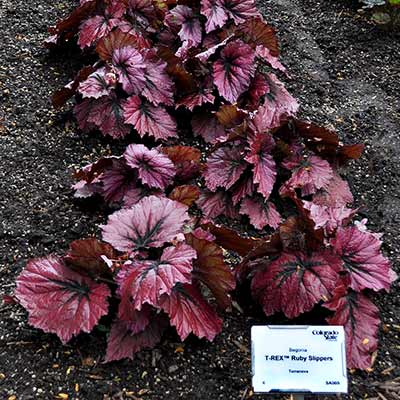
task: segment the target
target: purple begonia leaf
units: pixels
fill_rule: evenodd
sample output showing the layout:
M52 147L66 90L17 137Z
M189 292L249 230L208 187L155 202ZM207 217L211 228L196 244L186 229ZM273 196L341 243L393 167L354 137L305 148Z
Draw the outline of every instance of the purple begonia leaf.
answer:
M98 99L85 99L80 103L76 105L74 110L79 126L84 132L95 128L96 127L105 135L109 135L116 139L124 137L130 132L130 128L124 121L122 105L120 101L116 96L112 95L113 96L104 96Z
M224 7L224 0L201 0L201 12L207 19L205 27L206 27L206 34L214 30L223 26L228 19L228 15Z
M109 273L110 269L101 256L105 256L109 259L116 259L116 253L113 248L113 247L94 238L76 240L70 243L68 252L63 258L67 265L78 272L84 272L91 276L96 277L100 275Z
M227 133L223 125L221 125L215 115L208 112L201 112L194 115L191 122L193 133L198 136L201 136L206 142L214 144L223 139L227 137Z
M255 54L251 47L240 40L236 40L227 44L221 52L220 57L213 65L213 75L214 83L218 89L222 97L231 103L235 103L240 95L249 88L250 81L255 71L254 62Z
M148 29L151 24L157 17L156 10L154 5L155 3L151 0L128 0L128 15L134 20L134 24L139 27L143 29Z
M284 118L295 115L299 107L298 102L289 93L283 85L274 74L267 74L266 77L269 90L265 97L264 104L258 109L257 113L252 121L253 129L258 132L263 132L279 127Z
M333 207L340 207L349 204L353 203L354 199L349 186L347 182L341 178L338 173L334 172L333 177L330 181L327 187L316 192L312 199L314 203L322 206Z
M126 319L128 311L132 308L140 311L144 304L157 305L160 298L163 294L171 294L172 288L178 283L191 283L192 279L193 259L197 258L196 251L187 244L181 243L176 246L167 247L163 252L160 260L154 260L134 261L132 265L127 267L127 271L122 270L117 277L117 281L121 298L121 302L119 312L119 318Z
M109 71L105 68L100 68L100 69L91 74L88 78L79 84L78 90L82 95L83 98L93 98L97 99L103 96L107 96L111 95L113 89L115 89L116 78L114 74Z
M207 302L202 295L198 288L192 285L185 284L183 285L177 285L173 290L170 296L166 295L161 297L159 305L169 316L171 325L175 326L178 334L184 341L191 332L199 338L205 338L212 341L217 334L222 330L222 322L212 307Z
M124 112L125 122L134 126L134 127L141 137L147 134L154 137L157 140L165 140L170 137L177 137L177 128L175 120L169 115L165 108L159 106L156 107L147 102L143 101L137 96L129 97L124 105Z
M164 192L158 189L151 189L147 187L143 186L142 187L138 187L129 189L126 193L123 199L123 207L126 208L130 208L144 198L150 196L165 197L165 196Z
M120 20L116 18L107 18L101 15L96 15L84 21L80 27L78 43L81 49L90 46L96 42L103 37L109 34L114 27L119 26Z
M140 52L135 47L122 47L114 50L112 60L112 64L118 77L118 80L127 94L140 94L145 86L145 78L146 64Z
M170 160L172 161L175 166L176 171L175 180L182 182L188 181L198 176L200 172L201 166L201 153L199 149L189 146L183 146L179 145L177 146L170 146L162 148L163 153L167 155Z
M291 177L281 188L281 193L285 193L287 190L292 191L301 187L302 195L305 196L315 193L319 189L326 189L333 177L333 171L328 161L324 160L317 156L312 156L307 159L298 158L297 166L292 173ZM288 164L284 164L285 167L291 169L292 164L289 160Z
M190 206L199 198L200 194L200 190L197 186L191 185L181 185L183 186L179 186L175 187L168 197L173 200L184 204L188 206Z
M131 208L118 211L111 215L108 220L108 224L102 226L103 240L109 243L118 250L123 251L131 251L143 249L150 247L160 247L174 239L181 230L184 224L189 218L187 211L187 207L180 203L166 198L159 198L155 196L150 196L144 198Z
M204 191L200 196L196 203L203 213L207 218L215 218L221 215L225 215L226 217L234 219L240 217L237 208L233 205L231 197L226 191L218 191L215 193L207 191Z
M209 103L213 104L215 99L214 95L212 95L212 90L207 90L206 88L206 90L190 94L181 99L176 103L176 107L184 106L190 110L191 112L197 106L201 106L207 103Z
M233 20L235 24L240 24L245 22L251 18L256 17L260 17L260 13L257 9L256 2L253 0L223 0L223 4L226 11L229 17Z
M230 147L226 146L219 148L210 155L207 159L207 168L203 175L205 179L206 185L211 191L215 191L219 187L228 189L236 183L248 165L244 161L244 152L242 146L236 146Z
M179 29L178 35L183 43L190 43L190 47L195 47L201 43L202 37L202 30L200 20L194 15L193 11L190 7L183 5L178 5L169 11L169 12L166 16L164 21L168 27Z
M197 258L194 262L193 276L204 284L209 288L216 299L220 308L225 309L231 305L231 299L229 293L235 289L235 279L233 273L229 267L224 261L224 255L221 247L214 243L215 238L214 236L198 227L196 231L186 235L186 243L196 250Z
M274 140L271 135L259 133L261 134L256 134L249 138L249 149L250 151L245 158L246 161L253 165L253 169L254 183L257 184L257 191L263 195L267 199L268 199L273 189L276 177L276 166L272 154L275 144Z
M321 206L309 201L303 201L304 208L310 211L310 218L314 221L315 225L315 229L323 228L327 235L331 235L335 232L337 228L341 227L353 217L357 211L344 206L336 207Z
M388 291L392 281L391 268L389 260L382 255L381 248L382 242L369 232L362 232L354 226L345 228L338 229L336 236L332 239L331 244L343 261L344 270L347 271L350 279L350 287L356 291L360 291L364 289L371 289L377 291L384 289Z
M210 57L216 53L218 49L219 49L225 46L234 36L235 35L231 34L222 41L214 44L206 50L202 52L197 54L195 57L201 61L201 62L206 63ZM203 44L204 46L204 42L203 40Z
M234 205L237 205L241 200L247 196L253 195L255 191L255 188L252 176L242 176L237 183L233 186L231 190L232 194L232 201Z
M343 283L335 289L333 298L323 306L335 312L332 317L327 318L327 322L332 325L340 325L344 326L346 341L346 359L348 368L352 368L367 369L371 367L373 354L378 348L378 330L380 323L379 314L379 310L365 294L348 291L348 286Z
M167 66L167 63L158 58L154 49L150 49L145 52L144 59L146 65L145 76L145 86L141 94L148 100L155 105L164 104L171 107L174 103L173 94L174 94L173 83L166 70Z
M107 285L98 283L86 276L69 269L60 258L53 256L31 260L17 279L17 284L15 295L19 302L29 312L29 324L44 331L57 334L63 343L67 343L70 339L81 331L90 332L102 316L108 313L108 303L107 299L110 295L110 291Z
M314 306L321 301L327 301L336 285L339 277L338 271L340 271L341 265L341 260L329 253L321 251L313 253L310 255L300 252L290 253L282 253L279 258L268 264L268 260L260 259L260 263L266 263L265 268L257 272L254 276L252 282L252 289L253 295L261 304L266 315L270 315L281 311L289 318L294 318L305 312L311 311Z
M150 150L143 145L139 144L134 145L132 144L127 147L124 157L128 166L138 171L138 175L142 182L152 188L165 189L170 184L171 184L176 171L173 163L167 156L155 149Z
M240 214L248 216L252 225L258 229L262 229L267 225L275 229L280 225L281 221L281 217L275 206L272 202L266 201L262 198L258 196L252 198L245 198L242 202L240 208Z
M279 60L278 57L276 57L272 55L270 50L267 48L263 46L260 45L256 47L256 55L261 58L268 62L268 63L273 69L278 70L284 73L288 76L286 68Z
M124 358L133 359L134 355L141 350L147 348L153 348L161 339L167 325L166 319L157 316L153 318L143 330L137 333L132 333L130 322L117 320L113 323L107 344L107 350L105 360L105 362L117 361Z
M248 91L244 95L247 102L247 106L249 106L253 109L258 109L261 100L270 90L269 86L264 75L260 73L256 73L252 79Z

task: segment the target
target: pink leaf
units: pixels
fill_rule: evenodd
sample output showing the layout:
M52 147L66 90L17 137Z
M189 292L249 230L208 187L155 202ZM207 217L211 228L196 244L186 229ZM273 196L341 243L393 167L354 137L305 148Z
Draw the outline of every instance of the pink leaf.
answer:
M247 198L242 201L240 209L240 214L247 215L249 216L250 222L252 225L258 229L263 229L267 225L275 229L280 225L281 221L280 215L276 209L275 205L271 202L262 200L262 198L256 197L254 198Z
M117 277L121 299L121 303L119 313L119 318L126 319L126 310L134 309L140 310L145 303L156 306L160 298L164 294L171 295L172 288L178 283L191 283L192 277L191 272L193 268L192 260L197 257L195 250L186 244L181 243L174 247L168 247L164 250L160 260L156 260L134 261L132 265L127 267L127 270L122 270Z
M143 331L135 334L130 330L131 324L132 323L118 320L113 323L107 345L107 351L105 359L105 362L109 362L119 360L125 358L133 359L134 355L141 350L147 348L153 348L160 340L167 324L165 320L155 316Z
M243 159L244 155L243 149L239 146L237 147L222 147L213 152L207 159L207 169L203 174L207 186L211 191L215 191L219 187L228 189L234 185L238 180L246 168L246 164Z
M380 323L378 308L374 305L368 297L363 294L351 291L347 292L347 285L342 284L335 289L333 299L329 302L324 304L324 307L336 312L332 317L327 318L328 322L333 325L343 325L345 330L346 340L346 358L348 368L355 368L366 369L371 367L373 353L378 349L378 330Z
M193 133L197 136L201 136L206 142L215 144L220 140L226 138L227 134L223 125L220 124L214 114L209 113L205 112L199 113L194 115L191 122Z
M260 15L257 9L256 4L254 0L224 0L224 7L227 12L229 17L234 20L234 23L237 24L243 23L247 20L253 17L259 17Z
M112 96L104 96L98 99L84 99L81 103L76 105L74 111L80 128L85 131L90 130L96 127L105 135L109 135L116 139L124 137L130 132L129 126L125 125L123 117L123 110L119 99L114 95Z
M281 188L281 192L283 193L287 190L294 190L297 188L301 188L303 197L315 193L318 189L327 188L333 176L333 171L328 161L324 160L317 156L312 156L307 159L302 159L300 156L294 163L288 162L283 165L289 169L295 168L290 179Z
M151 196L153 195L159 197L165 197L164 193L160 190L156 189L151 189L147 187L137 187L129 190L128 190L123 199L123 204L124 208L130 208L141 200L145 197Z
M235 103L240 95L249 88L250 80L254 72L254 60L255 54L251 47L240 40L236 40L227 44L225 48L221 51L220 58L213 64L213 74L214 82L223 98L232 103Z
M112 63L117 74L119 82L121 83L124 90L129 94L140 94L145 85L145 75L146 65L142 56L136 48L132 47L122 47L114 50L112 58Z
M248 104L253 108L251 109L256 109L259 107L261 99L267 94L270 90L269 84L268 84L264 75L260 73L256 73L252 79L248 91L245 95L248 100Z
M51 333L56 333L64 344L81 331L90 332L97 323L101 316L106 315L108 311L107 297L111 294L106 284L98 284L90 278L73 271L66 266L61 259L54 256L31 260L17 279L16 297L21 304L29 313L29 323L35 327Z
M362 232L354 226L352 227L338 229L336 237L332 239L331 243L336 252L343 260L344 269L348 272L350 280L350 287L356 291L360 291L367 288L377 291L384 289L388 291L392 282L390 270L391 270L389 260L383 256L380 249L382 242L369 232Z
M314 195L313 200L314 203L322 206L335 207L339 207L344 206L349 203L353 203L354 199L349 187L348 183L341 178L335 171L333 177L326 188L320 190Z
M123 251L130 251L152 247L162 247L164 243L172 241L181 230L184 224L189 218L187 211L187 207L179 203L166 198L159 198L155 196L150 196L144 198L138 203L131 208L118 211L111 215L108 220L108 224L102 226L103 235L103 239L112 245L117 249Z
M175 167L169 158L155 149L150 150L143 145L138 144L136 145L129 145L125 151L124 156L128 166L137 170L142 183L146 184L153 188L165 189L172 181L175 174Z
M253 195L255 190L255 189L252 176L242 176L238 182L233 186L231 190L232 192L232 201L234 205L237 205L241 200L247 196Z
M216 98L212 95L211 90L207 90L199 92L193 93L185 97L178 101L176 105L177 107L181 106L185 106L187 108L191 111L197 106L198 107L203 105L207 103L209 103L213 104L215 99Z
M124 106L125 123L133 125L141 137L147 134L154 137L157 140L165 140L170 137L177 137L176 129L177 129L175 120L171 117L165 109L161 107L156 107L146 102L142 102L138 96L133 96L128 98Z
M206 302L201 293L195 286L186 284L184 285L177 285L170 296L164 295L160 301L160 307L170 316L171 325L175 326L181 339L184 341L191 332L200 338L205 338L212 341L217 334L222 330L222 322L212 307Z
M115 89L115 75L109 72L108 72L106 68L101 68L93 73L84 81L79 84L78 90L82 95L83 99L84 98L88 97L97 99L103 96L108 96L112 94L111 89Z
M273 189L276 177L276 166L272 156L272 152L275 146L275 143L271 135L267 134L257 134L252 137L249 140L250 153L245 158L245 160L253 165L254 184L258 184L257 190L267 199L268 199Z
M110 19L103 16L98 15L88 19L80 26L80 30L79 35L78 44L82 49L86 47L90 46L98 40L105 36L115 27L120 23L120 19L112 18Z
M183 43L190 43L190 47L195 47L201 43L202 37L202 31L199 19L195 17L193 11L190 7L183 5L178 5L169 11L165 18L165 22L167 26L174 28L180 28L178 34Z
M201 0L201 13L207 18L206 25L206 34L218 28L223 26L228 18L228 16L223 4L223 0Z
M200 196L196 203L202 211L206 217L211 218L215 218L220 215L224 215L229 218L236 219L239 215L237 210L232 203L231 197L227 192L219 191L213 193L205 190Z
M264 269L256 273L252 281L252 290L253 294L260 302L266 315L271 315L277 312L282 311L289 318L294 318L305 312L310 311L319 302L323 300L327 300L335 286L339 277L338 272L341 266L341 261L326 252L313 253L309 256L301 252L294 253L282 253L279 258L264 267ZM261 259L260 263L267 261Z

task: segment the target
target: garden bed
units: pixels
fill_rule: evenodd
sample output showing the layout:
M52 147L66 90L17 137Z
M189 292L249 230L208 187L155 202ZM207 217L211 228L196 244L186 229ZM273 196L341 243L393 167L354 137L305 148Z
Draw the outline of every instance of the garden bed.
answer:
M70 171L83 160L90 161L112 149L117 154L122 148L99 136L79 136L68 106L61 112L54 111L49 104L50 93L69 80L81 63L77 52L70 48L70 54L50 54L40 46L46 35L47 27L69 10L73 4L40 0L36 2L5 1L1 11L0 25L4 33L0 67L0 119L0 161L0 280L2 293L11 293L16 276L29 258L65 250L69 242L94 232L97 224L105 222L104 213L72 199ZM358 205L364 205L361 214L368 216L371 229L384 233L384 250L399 272L400 189L398 182L400 172L400 127L399 72L400 37L375 28L361 18L353 4L346 1L274 0L259 3L266 19L278 28L283 58L292 78L286 85L301 104L301 116L335 128L346 141L367 143L365 155L348 169L348 177ZM268 321L251 308L244 315L235 308L226 318L223 333L211 344L193 339L182 345L176 336L169 335L155 350L139 353L135 360L101 365L106 339L101 332L80 336L64 347L54 335L45 335L27 325L25 312L17 306L3 305L0 309L0 393L2 399L15 394L18 398L53 398L61 393L80 399L123 398L164 399L244 399L251 395L249 336L251 324ZM380 391L388 400L397 398L387 393L382 385L400 374L400 353L400 287L395 283L392 293L378 298L384 324L378 356L370 373L358 372L350 375L350 399L375 398Z

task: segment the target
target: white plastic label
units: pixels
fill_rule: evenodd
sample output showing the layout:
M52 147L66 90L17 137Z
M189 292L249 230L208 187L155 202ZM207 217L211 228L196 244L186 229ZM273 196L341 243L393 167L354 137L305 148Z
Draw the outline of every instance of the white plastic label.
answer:
M268 392L313 393L347 393L347 375L345 353L345 338L343 326L253 326L251 332L252 350L253 387L255 392L270 393Z

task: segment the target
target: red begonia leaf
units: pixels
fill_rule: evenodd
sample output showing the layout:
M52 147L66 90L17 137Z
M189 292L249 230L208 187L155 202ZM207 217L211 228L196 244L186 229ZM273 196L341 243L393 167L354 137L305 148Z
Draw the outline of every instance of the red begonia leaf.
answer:
M107 362L116 361L125 358L133 359L134 355L141 350L147 348L153 348L161 339L167 324L166 318L153 317L147 326L141 331L137 333L132 333L130 321L122 321L118 320L113 323L107 344L107 350L105 360Z
M116 79L115 75L109 71L105 68L101 68L89 75L87 79L80 83L78 90L82 95L83 98L93 98L97 99L103 96L107 96L111 95L112 91L115 87Z
M260 15L257 9L256 4L254 0L223 0L223 4L225 9L228 14L229 18L234 20L235 24L239 24L248 20L253 17L259 17Z
M260 302L266 315L271 315L277 312L281 311L289 318L294 318L305 312L310 311L319 302L323 300L326 301L330 296L332 291L335 287L339 277L338 272L340 270L341 260L326 252L320 252L309 255L299 252L294 253L282 253L280 257L268 265L262 270L256 273L252 281L252 290L253 294ZM268 261L260 260L261 263Z
M150 0L128 0L128 15L134 20L134 24L144 29L148 28L151 24L157 17L155 6L157 3Z
M325 307L335 312L332 317L327 318L328 323L335 325L340 325L344 326L346 338L346 359L348 368L353 368L366 369L371 367L373 354L377 350L378 344L378 329L380 324L379 313L378 309L366 295L352 291L348 291L348 286L343 283L334 290L334 295L330 302L324 304Z
M222 147L213 152L207 159L207 169L203 174L207 186L211 191L215 191L219 187L228 189L236 183L248 165L244 161L244 150L239 146L235 147Z
M176 180L184 182L190 180L194 178L199 174L201 166L201 154L200 150L190 146L173 146L163 147L162 150L169 158L173 162L175 166L176 172Z
M228 18L228 16L223 4L223 0L201 0L201 13L207 18L206 25L206 34L214 30L223 26Z
M225 309L231 305L231 299L228 293L235 289L235 279L231 270L225 262L222 250L217 244L195 233L186 234L186 242L197 251L197 258L194 262L193 276L198 279L208 287L215 297L219 306L223 309Z
M143 145L139 144L133 145L134 144L128 146L124 154L124 157L128 166L137 170L142 183L146 184L150 187L154 188L165 189L172 181L175 174L175 168L172 162L167 156L155 149L150 150Z
M52 103L53 107L58 108L62 107L71 97L75 95L77 89L80 83L88 78L90 74L92 74L95 70L95 68L91 66L86 66L80 70L76 76L73 81L69 82L66 86L56 91L52 96Z
M122 47L114 50L112 58L112 63L118 77L118 81L122 84L123 89L129 94L137 94L141 93L145 85L145 78L146 64L140 52L135 47Z
M252 79L248 91L244 95L247 102L247 107L251 107L253 109L258 109L261 100L270 90L269 86L266 79L264 75L260 73L256 73Z
M70 243L68 253L64 256L64 260L70 267L78 272L82 271L87 273L88 275L96 277L97 275L107 274L110 270L102 257L103 255L109 259L116 259L116 254L112 246L106 243L100 241L95 238L84 239L76 240Z
M232 103L235 103L240 95L246 91L249 88L250 80L255 71L254 66L254 60L255 54L251 47L240 40L236 40L227 44L221 52L220 57L213 65L213 74L214 82L223 98Z
M191 112L197 106L201 106L204 104L209 103L213 104L215 99L214 95L212 95L212 90L208 89L208 91L206 88L206 90L190 94L179 100L176 105L177 107L184 106L190 110Z
M212 341L217 334L222 330L222 322L212 307L205 300L198 288L191 285L185 284L183 285L177 285L172 292L170 296L164 295L160 300L159 306L169 315L171 325L175 326L178 333L181 339L184 341L191 332L200 338L205 338Z
M120 29L116 29L109 34L105 37L101 39L96 47L96 51L99 55L100 58L104 61L111 61L115 50L123 48L130 48L134 47L140 50L144 48L150 48L151 46L150 42L148 42L142 37L138 33L130 31L128 32L124 32Z
M259 46L268 49L271 55L278 58L279 52L279 47L275 29L267 24L260 18L253 18L246 21L238 27L238 30L243 33L246 37L246 42L252 44L255 49Z
M258 229L263 229L267 225L275 229L278 227L281 222L281 217L275 206L272 202L266 201L258 196L253 197L255 198L245 198L242 202L240 208L240 214L247 215L249 218L252 225Z
M132 188L127 191L123 199L123 204L124 208L130 208L144 198L150 196L165 197L165 196L164 192L158 189L153 189L143 186L140 187Z
M200 196L196 203L206 217L211 218L215 218L221 215L225 215L226 217L236 219L234 218L240 217L237 208L233 205L231 197L228 192L222 191L218 191L215 193L207 191L204 191Z
M222 105L215 114L220 124L224 126L225 128L230 129L240 125L243 123L247 116L247 114L242 110L241 110L234 105Z
M164 104L170 106L174 104L173 95L174 91L173 87L173 83L166 70L168 64L157 57L155 50L151 49L146 51L144 59L146 65L145 76L145 86L141 94L148 100L155 105Z
M119 285L119 291L121 298L121 302L119 312L119 318L126 319L131 309L140 310L145 303L156 306L160 298L164 294L170 294L174 286L178 283L191 283L192 279L193 260L197 257L196 252L193 248L184 243L180 243L175 247L168 247L164 250L160 260L156 260L134 261L132 265L125 267L127 270L122 270L117 277L117 281Z
M289 179L281 189L281 193L284 193L288 190L294 190L297 188L301 188L302 194L304 196L315 193L319 189L326 189L333 177L333 171L329 163L317 156L312 156L307 159L304 159L300 157L294 161L294 163L289 162L283 165L290 169L294 168L291 178Z
M112 160L112 165L104 170L104 171L100 178L102 185L101 193L103 196L105 201L110 204L121 202L127 192L135 188L137 181L137 172L127 166L125 160L122 158L116 158Z
M81 331L90 332L102 316L108 313L108 303L107 299L110 295L110 291L107 285L97 283L90 278L68 268L60 258L53 256L31 260L17 279L17 284L15 295L19 302L29 312L29 324L46 332L55 333L64 344Z
M155 196L150 196L144 198L130 209L124 209L116 212L109 217L108 224L102 226L103 235L103 239L119 251L132 251L152 247L160 247L174 239L181 230L184 224L189 218L187 212L187 207L182 204L166 198L159 198Z
M254 183L258 185L256 190L261 193L267 200L273 189L276 177L276 166L272 154L272 152L275 146L275 143L271 135L267 134L257 134L249 138L249 144L250 152L245 158L245 160L253 165L253 169Z
M183 5L178 5L169 11L165 18L165 22L168 27L179 29L178 35L183 43L189 43L191 47L195 47L201 43L202 37L202 30L200 22L198 18L194 15L193 11L190 7Z
M286 71L287 71L285 66L279 61L278 57L273 56L268 48L261 45L257 45L259 46L256 46L256 54L259 58L260 57L266 61L271 67L282 72L286 74L287 78L289 76Z
M188 206L190 206L199 198L200 194L200 190L197 186L191 185L181 185L183 186L179 186L175 187L168 197L173 200L177 201L184 204Z
M110 33L112 29L119 25L120 20L116 18L108 18L102 15L96 15L84 21L80 28L78 43L81 49L90 46L102 38Z
M337 254L342 258L344 268L348 273L350 280L350 287L356 291L360 291L367 288L377 291L384 289L388 291L392 281L390 263L388 259L384 257L381 251L381 244L383 243L370 232L362 232L355 226L338 229L336 237L332 239L331 243Z
M74 111L80 128L84 131L92 129L96 126L104 135L109 135L116 139L126 136L130 131L129 126L125 124L121 102L116 96L112 95L113 96L104 96L98 99L85 99L80 103L76 105Z
M252 122L255 128L254 130L258 132L263 132L280 126L282 120L286 117L295 115L299 107L298 102L289 93L284 86L275 75L271 73L266 75L269 90L264 99L264 104L259 108L255 117Z
M208 112L201 112L193 115L191 123L194 134L203 138L206 142L214 144L223 139L226 138L227 134L224 127L219 122L215 115Z
M171 117L165 109L159 106L157 108L149 103L143 101L137 96L133 96L128 99L124 105L124 112L125 122L134 126L134 127L141 137L147 134L154 137L157 140L165 140L170 137L176 137L177 135L176 129L177 129L175 120Z
M312 199L314 203L322 206L333 207L340 207L349 204L353 203L354 199L349 186L347 182L340 177L341 176L334 171L333 177L330 181L327 187L316 192Z

